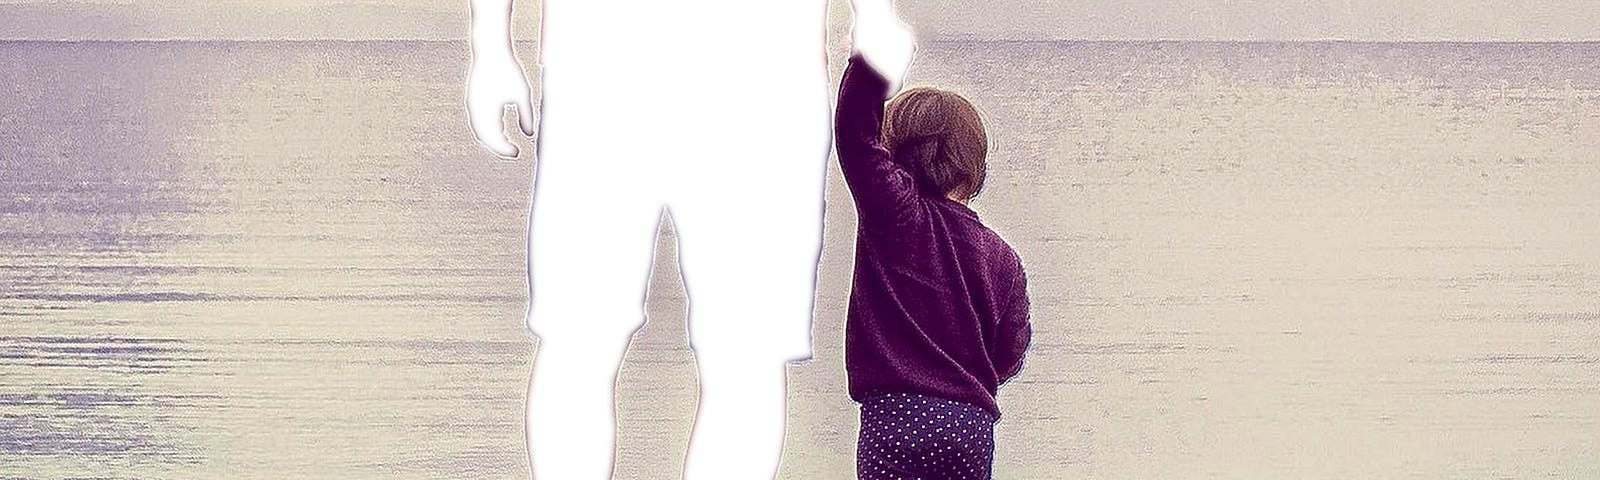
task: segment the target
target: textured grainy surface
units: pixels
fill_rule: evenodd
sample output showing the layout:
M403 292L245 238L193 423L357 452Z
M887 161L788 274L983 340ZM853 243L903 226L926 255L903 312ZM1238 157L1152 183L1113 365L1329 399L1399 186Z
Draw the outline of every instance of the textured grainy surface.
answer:
M1586 478L1600 476L1600 256L1600 189L1600 45L1075 43L925 45L911 81L962 90L987 113L997 147L988 188L974 208L1020 251L1031 276L1037 337L1026 372L1003 391L996 478ZM464 43L1 43L0 78L0 398L0 478L524 478L522 401L534 346L519 329L525 296L523 231L531 163L495 161L470 142L460 103L466 52ZM619 478L677 478L695 403L692 354L685 348L683 302L667 234L659 252L648 323L635 340L619 379ZM854 224L848 196L834 177L819 287L816 361L794 368L784 478L848 478L857 417L844 392L840 346Z

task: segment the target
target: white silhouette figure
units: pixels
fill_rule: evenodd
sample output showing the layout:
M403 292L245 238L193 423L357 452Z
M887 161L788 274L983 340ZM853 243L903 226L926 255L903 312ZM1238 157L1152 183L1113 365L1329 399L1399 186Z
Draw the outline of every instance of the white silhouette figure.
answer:
M615 429L613 391L617 371L631 333L642 323L644 293L660 212L668 207L679 235L681 265L690 301L690 341L700 367L701 395L685 472L688 479L768 479L774 477L782 449L785 415L785 362L808 358L830 123L824 49L826 0L543 0L540 56L542 97L537 145L538 159L529 226L530 307L526 326L540 341L529 394L528 441L535 479L552 480L611 478ZM504 107L515 105L523 134L533 135L531 91L510 42L511 0L472 0L472 69L467 92L470 122L478 142L501 157L517 157L519 149L503 135ZM910 61L910 33L895 18L888 0L857 0L862 19L878 23L884 30L859 37L906 48L904 55L884 54L884 71L903 72Z

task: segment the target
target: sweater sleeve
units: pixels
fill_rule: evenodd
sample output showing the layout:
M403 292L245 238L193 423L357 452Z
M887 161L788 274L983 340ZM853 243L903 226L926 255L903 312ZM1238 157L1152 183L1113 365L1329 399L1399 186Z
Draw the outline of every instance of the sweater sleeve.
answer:
M1027 280L1019 261L1016 265L1015 283L1008 296L1006 312L1000 319L996 329L996 335L991 355L999 377L999 383L1004 383L1017 375L1021 371L1026 351L1031 342L1032 332L1030 318L1030 303L1027 293Z
M882 143L880 133L889 87L888 80L870 67L860 54L851 57L843 75L835 119L835 136L841 170L854 199L862 227L871 230L893 229L915 220L917 193L913 177L892 161L890 153Z

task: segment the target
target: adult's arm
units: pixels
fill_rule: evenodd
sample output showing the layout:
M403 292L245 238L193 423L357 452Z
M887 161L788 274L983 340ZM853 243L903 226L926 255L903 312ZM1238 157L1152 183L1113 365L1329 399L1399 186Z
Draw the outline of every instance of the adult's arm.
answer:
M533 136L535 120L532 107L532 93L525 71L515 55L511 33L512 0L471 0L471 41L472 59L466 96L470 126L478 143L501 157L513 158L518 155L518 148L504 135L502 120L505 106L515 106L523 135Z

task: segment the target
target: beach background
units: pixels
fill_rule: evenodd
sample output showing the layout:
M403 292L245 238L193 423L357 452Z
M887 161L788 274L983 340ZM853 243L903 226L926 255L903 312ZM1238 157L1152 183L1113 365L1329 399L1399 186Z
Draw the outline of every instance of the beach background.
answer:
M994 146L988 187L973 208L1017 248L1030 275L1035 338L1024 374L1002 389L995 476L1000 479L1106 478L1600 478L1600 214L1600 42L1001 41L948 38L923 44L909 83L939 85L967 94L987 116ZM461 40L269 41L0 41L0 136L0 478L527 478L522 403L535 346L521 328L526 298L524 232L533 160L500 161L472 143L462 105L468 49ZM663 228L646 325L634 339L619 377L618 478L678 478L695 407L696 385L670 228ZM789 428L781 479L851 478L857 413L845 393L841 347L855 224L849 196L830 162L826 231L818 284L815 361L791 368ZM835 1L829 51L836 83L847 20Z

